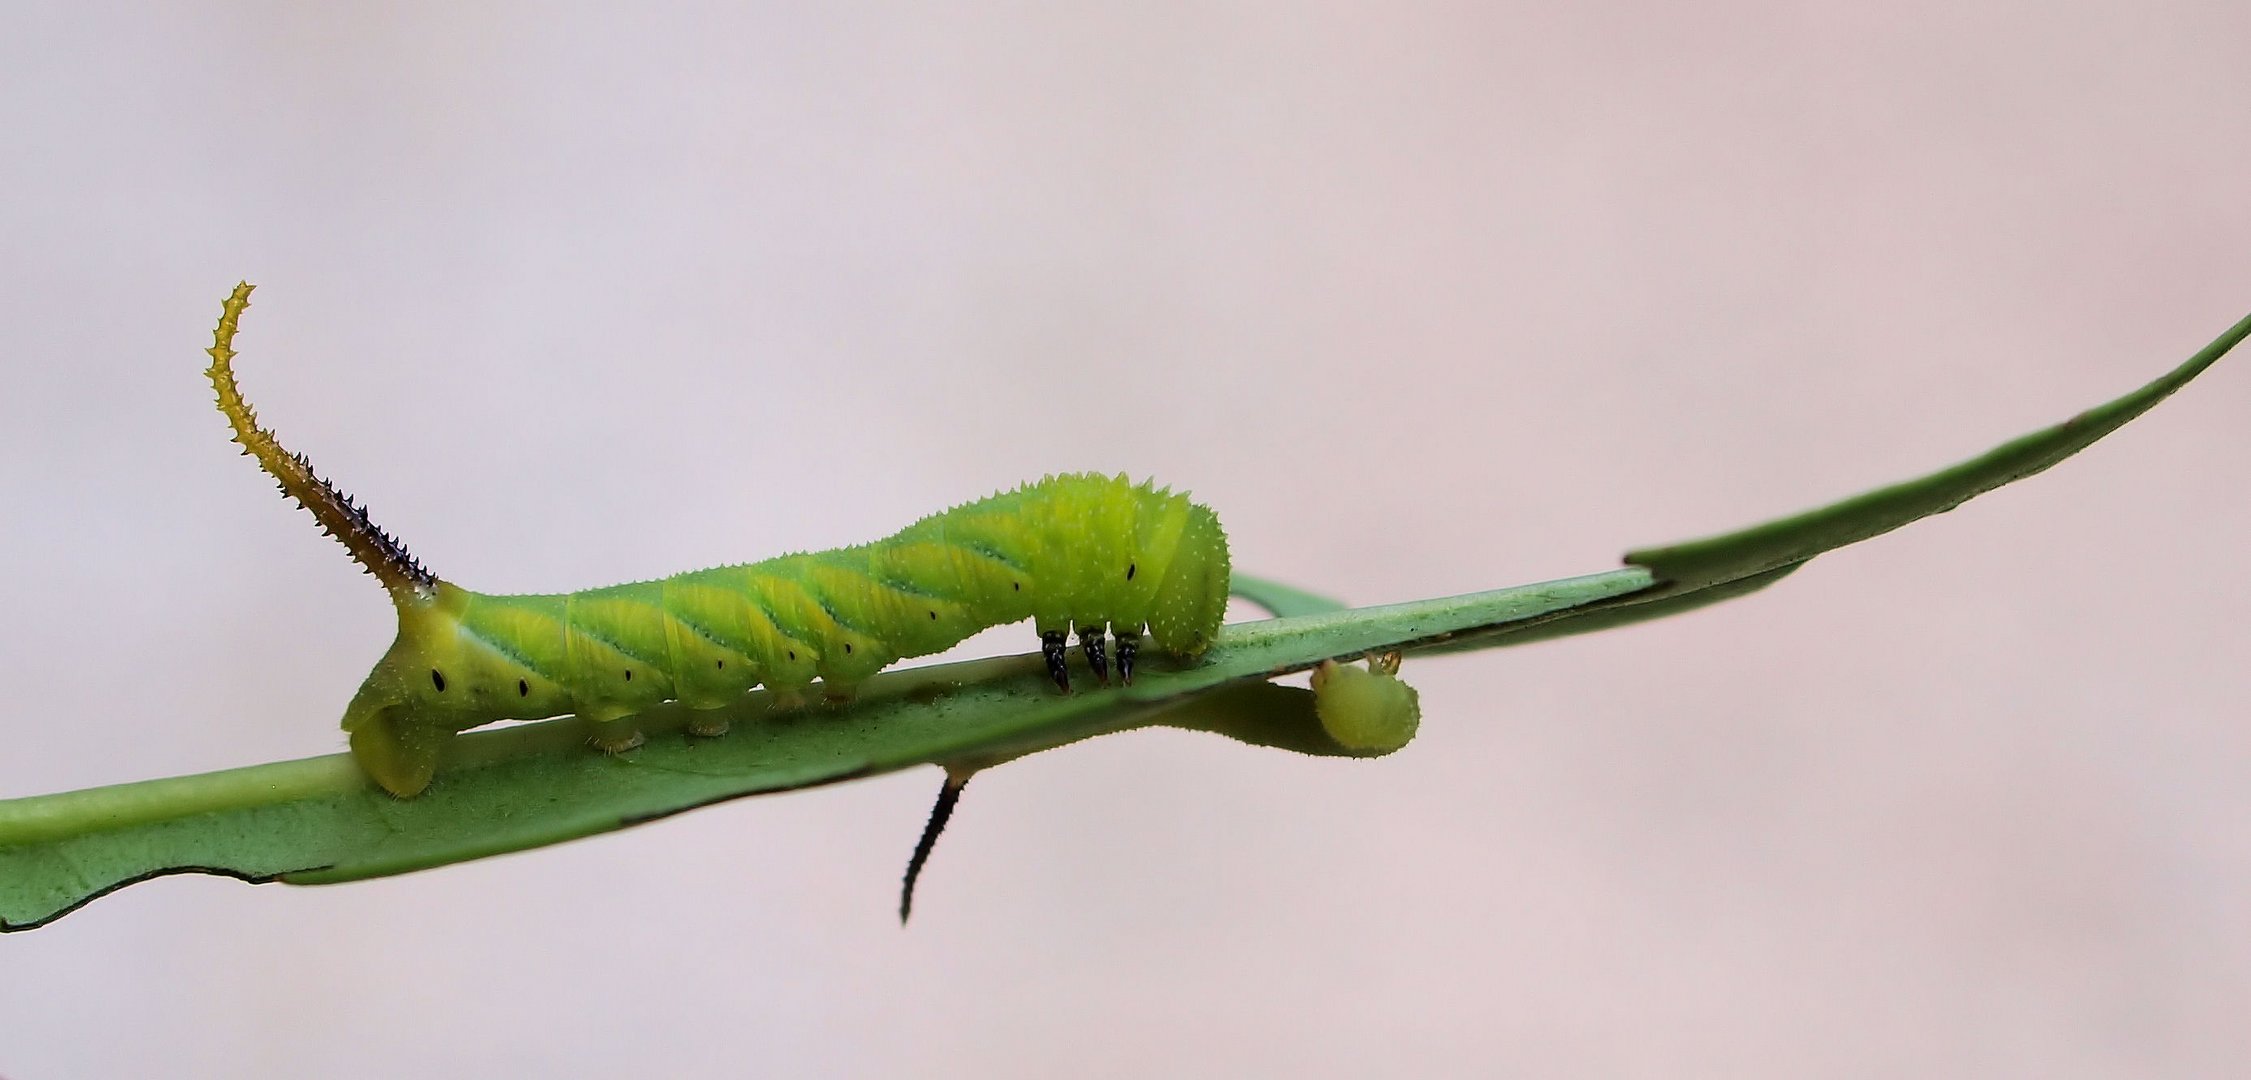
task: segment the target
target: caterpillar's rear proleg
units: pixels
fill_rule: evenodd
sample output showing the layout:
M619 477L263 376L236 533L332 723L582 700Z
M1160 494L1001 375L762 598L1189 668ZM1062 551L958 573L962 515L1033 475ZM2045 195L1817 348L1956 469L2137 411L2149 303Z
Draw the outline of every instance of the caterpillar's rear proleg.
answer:
M687 733L693 736L713 738L725 735L730 728L730 720L724 709L695 709L690 711L684 726Z
M429 785L438 764L442 747L451 736L450 732L421 725L400 722L392 710L383 710L350 729L349 742L352 753L372 778L389 793L400 798L411 798Z

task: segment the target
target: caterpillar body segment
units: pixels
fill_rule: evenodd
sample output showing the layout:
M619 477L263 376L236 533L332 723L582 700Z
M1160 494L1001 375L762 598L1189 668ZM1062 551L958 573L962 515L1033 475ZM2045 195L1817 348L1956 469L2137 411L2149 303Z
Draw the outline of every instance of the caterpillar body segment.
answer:
M817 681L828 698L847 698L866 677L899 659L936 653L987 627L1032 619L1045 645L1077 630L1094 662L1106 632L1117 634L1118 673L1127 681L1144 631L1158 651L1192 659L1210 646L1224 611L1229 571L1227 540L1213 511L1167 489L1094 474L1058 474L927 517L874 543L565 594L490 595L461 588L426 571L348 499L260 426L233 381L232 339L252 288L244 283L228 299L215 338L210 376L239 442L387 588L399 615L398 637L346 708L343 723L357 761L392 794L410 798L428 786L450 736L495 721L577 714L595 722L595 745L621 751L640 742L631 716L667 700L713 711L760 685L785 702L800 702ZM688 725L697 734L723 733L725 721L708 713ZM1051 671L1066 692L1069 677L1058 647L1048 649Z

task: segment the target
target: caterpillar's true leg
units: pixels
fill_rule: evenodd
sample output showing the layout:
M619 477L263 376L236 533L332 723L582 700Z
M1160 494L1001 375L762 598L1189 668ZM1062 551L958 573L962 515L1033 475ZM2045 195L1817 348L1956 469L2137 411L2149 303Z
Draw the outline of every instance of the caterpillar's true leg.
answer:
M644 736L633 720L612 720L593 723L588 739L589 743L605 753L618 754L637 748L644 743Z
M1100 683L1107 686L1109 682L1108 667L1105 656L1104 629L1100 626L1080 627L1079 633L1082 650L1091 669Z
M1140 639L1139 631L1127 632L1120 631L1115 635L1116 653L1116 664L1121 684L1128 685L1132 684L1132 677Z
M350 749L362 766L383 788L399 798L412 798L428 786L439 762L442 748L451 736L450 732L401 720L393 710L384 709L367 718L349 718L357 725L350 729Z
M1057 686L1066 694L1070 691L1067 661L1068 631L1056 630L1041 632L1042 651L1049 674Z

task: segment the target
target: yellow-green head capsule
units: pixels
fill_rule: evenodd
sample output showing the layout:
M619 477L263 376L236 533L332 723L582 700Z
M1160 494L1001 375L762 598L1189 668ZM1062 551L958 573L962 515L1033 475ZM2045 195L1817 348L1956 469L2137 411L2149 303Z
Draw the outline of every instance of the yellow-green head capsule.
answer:
M1312 674L1316 713L1326 733L1339 744L1353 750L1388 753L1404 747L1417 733L1420 718L1419 693L1396 676L1399 665L1398 653L1372 658L1366 668L1333 660L1325 661Z

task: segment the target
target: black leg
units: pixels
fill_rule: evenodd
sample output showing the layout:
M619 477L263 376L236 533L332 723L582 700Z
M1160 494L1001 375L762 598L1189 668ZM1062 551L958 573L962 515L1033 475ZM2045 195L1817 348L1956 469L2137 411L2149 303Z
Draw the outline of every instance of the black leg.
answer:
M1105 686L1109 684L1108 667L1105 656L1104 630L1098 627L1093 628L1081 628L1080 633L1081 646L1088 663L1099 683Z
M1115 636L1116 648L1116 664L1121 684L1131 685L1140 637L1138 632L1132 633L1120 633Z
M1070 691L1067 658L1068 636L1066 631L1050 631L1041 634L1042 650L1050 676L1064 694Z

